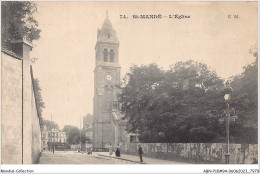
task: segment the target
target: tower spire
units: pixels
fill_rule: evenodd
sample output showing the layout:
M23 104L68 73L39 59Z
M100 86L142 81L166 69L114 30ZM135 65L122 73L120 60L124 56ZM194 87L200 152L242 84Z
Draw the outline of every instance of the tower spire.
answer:
M111 43L118 44L119 44L119 41L117 37L116 32L113 27L109 19L108 12L107 10L106 12L106 16L103 24L101 29L99 30L98 31L97 37L98 35L97 42Z

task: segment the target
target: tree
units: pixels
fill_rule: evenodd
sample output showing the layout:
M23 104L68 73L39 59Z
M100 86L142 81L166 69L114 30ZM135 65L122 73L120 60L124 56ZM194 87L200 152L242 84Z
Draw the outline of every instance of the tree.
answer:
M159 83L163 78L163 71L156 66L158 65L152 64L151 65L138 67L136 66L131 67L129 72L124 79L124 84L126 86L122 88L122 92L119 98L122 105L122 110L125 116L124 118L128 120L128 131L134 131L138 129L142 130L147 123L145 119L146 110L145 109L148 105L149 101L153 95L153 88L155 88L157 83Z
M244 67L244 71L240 74L236 76L232 77L231 85L233 89L232 98L232 104L231 102L232 107L234 107L239 119L238 120L240 128L238 133L244 136L241 136L241 140L239 140L245 143L257 143L257 138L258 124L257 126L258 118L258 55L257 48L252 48L248 51L255 57L255 61L251 64L248 65Z
M2 46L3 46L10 49L11 48L10 41L13 39L19 39L24 36L27 40L31 42L40 38L40 34L41 30L38 27L38 23L35 19L35 17L34 17L37 12L37 7L35 3L30 1L4 1L0 3L2 4L1 9L2 20L1 21L1 32Z
M169 139L175 142L212 142L218 135L223 133L219 127L221 126L217 119L223 116L223 111L225 108L225 104L222 98L223 98L222 90L224 86L223 81L217 76L215 71L212 70L205 64L190 60L185 62L179 62L172 66L170 71L167 72L167 84L168 91L167 93L169 97L164 99L164 103L167 103L167 112L165 112L167 119L167 128L165 129L168 134L168 139Z
M196 62L190 61L176 63L169 71L163 71L154 64L138 67L134 65L124 79L124 84L119 98L122 105L121 109L128 123L128 131L139 131L140 135L139 139L143 142L157 142L161 141L174 142L209 142L215 139L218 134L222 134L221 131L214 134L214 130L220 126L218 120L222 115L225 108L225 104L223 100L222 88L224 87L223 81L216 75L215 71L211 70L204 64ZM203 132L204 138L197 136L195 140L193 137Z
M42 115L42 109L45 108L45 104L42 99L41 92L42 89L40 88L39 81L37 78L33 79L33 82L35 94L37 108L40 120L41 125L43 120Z
M59 129L59 128L58 124L52 121L48 120L43 120L42 123L42 125L46 125L47 130L50 131L53 129Z
M79 144L80 142L80 131L77 127L70 125L65 125L63 129L61 130L64 132L66 132L67 136L67 142L70 144ZM90 140L86 135L82 129L81 132L82 130L81 135L81 143L84 144L85 144L87 140L88 141Z

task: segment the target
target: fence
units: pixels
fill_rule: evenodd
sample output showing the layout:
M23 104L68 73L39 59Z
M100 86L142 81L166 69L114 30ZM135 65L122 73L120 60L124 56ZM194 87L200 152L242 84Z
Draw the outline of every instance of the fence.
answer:
M182 161L194 163L213 164L220 164L225 162L226 144L224 143L141 143L144 154L145 157L149 157L159 159ZM230 164L250 164L253 162L254 158L258 159L258 144L230 144ZM138 143L129 143L127 144L121 145L122 154L123 153L134 155L138 155Z

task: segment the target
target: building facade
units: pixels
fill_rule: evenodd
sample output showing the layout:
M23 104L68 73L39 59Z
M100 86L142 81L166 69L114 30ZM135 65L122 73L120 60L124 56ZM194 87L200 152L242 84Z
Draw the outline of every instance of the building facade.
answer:
M107 15L105 19L101 29L98 29L97 34L97 40L95 48L96 54L95 60L94 79L94 106L93 129L93 148L97 150L103 150L109 147L110 143L114 147L118 144L126 142L125 128L124 130L125 122L121 120L122 116L120 113L120 107L118 101L118 95L120 91L119 87L120 85L120 68L118 54L119 45L119 41L117 37L116 32L113 27Z
M47 150L48 148L48 142L51 143L55 141L57 143L67 143L67 137L66 132L62 132L62 131L56 129L51 131L49 130L47 130L46 126L44 126L42 132L42 139L43 145L42 143L43 150Z
M87 130L91 125L93 122L93 115L89 114L87 114L87 115L83 117L83 130Z

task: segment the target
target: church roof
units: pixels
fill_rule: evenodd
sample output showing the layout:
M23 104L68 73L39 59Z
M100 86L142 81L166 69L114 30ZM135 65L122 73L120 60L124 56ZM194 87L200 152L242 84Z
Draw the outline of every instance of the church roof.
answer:
M119 44L119 41L116 35L116 32L113 27L109 19L108 14L107 14L103 24L101 30L98 29L98 35L97 42L101 42L110 43Z

